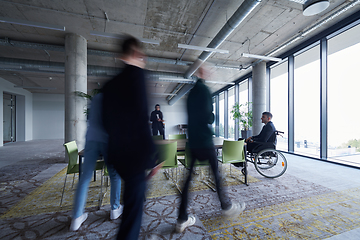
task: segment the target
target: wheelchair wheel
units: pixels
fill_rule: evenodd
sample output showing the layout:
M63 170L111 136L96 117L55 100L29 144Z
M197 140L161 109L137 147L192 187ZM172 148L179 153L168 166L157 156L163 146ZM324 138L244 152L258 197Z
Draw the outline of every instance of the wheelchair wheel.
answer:
M270 178L275 178L280 176L284 174L287 168L287 161L283 154L280 152L274 149L265 149L256 154L254 164L256 169L262 176Z

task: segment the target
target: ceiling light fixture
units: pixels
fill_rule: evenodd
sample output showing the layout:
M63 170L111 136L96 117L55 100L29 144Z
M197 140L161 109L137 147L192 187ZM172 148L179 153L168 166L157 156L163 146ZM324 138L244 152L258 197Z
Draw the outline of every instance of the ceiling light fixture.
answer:
M119 39L125 39L123 38L127 35L122 34L108 33L97 31L90 31L90 35L103 37ZM159 45L160 43L159 41L155 40L142 38L138 38L139 40L140 41L144 43L155 44Z
M164 93L150 93L153 95L167 96L174 96L178 94Z
M185 83L195 83L195 80L182 78L172 78L161 77L157 80L161 81L168 82Z
M178 44L178 48L182 48L187 49L197 50L209 52L213 52L225 54L228 54L229 52L228 50L224 50L212 48L201 47L199 46L190 45L182 44Z
M329 4L329 0L308 0L303 6L303 15L306 16L312 16L320 13L329 7L330 3Z
M269 61L273 61L278 62L283 60L280 58L271 57L267 56L259 55L244 53L243 52L241 56L244 57L253 58L265 60Z
M205 80L205 83L212 83L216 84L229 85L235 85L235 83L233 82L223 82L211 81Z
M54 30L65 31L65 26L63 26L52 24L35 22L24 20L20 20L4 17L0 17L0 22L7 23L22 25L27 26L41 28L49 29Z
M159 78L160 81L172 82L181 83L185 83L192 84L196 82L196 80L176 78ZM235 83L231 82L225 82L211 81L205 80L205 83L224 84L222 85L235 85Z

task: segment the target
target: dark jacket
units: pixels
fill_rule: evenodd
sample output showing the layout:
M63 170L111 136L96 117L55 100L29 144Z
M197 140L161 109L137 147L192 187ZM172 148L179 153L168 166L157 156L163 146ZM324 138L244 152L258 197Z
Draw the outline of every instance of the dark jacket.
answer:
M276 144L276 136L275 132L276 130L274 125L270 120L268 123L264 125L259 135L255 136L252 136L252 139L257 142L271 142L275 144Z
M122 72L106 84L103 88L103 121L104 127L109 135L109 147L108 151L109 155L109 162L112 163L122 178L126 179L126 177L141 173L155 165L155 161L150 157L154 150L154 146L148 125L148 113L144 70L138 67L126 64Z
M152 111L150 116L150 120L152 123L152 128L155 129L164 128L163 122L159 122L157 117L157 113L158 114L160 119L163 120L163 115L161 111L155 111L157 110L153 111Z
M208 124L212 124L214 120L213 113L213 108L211 95L209 89L205 85L200 78L190 92L187 102L188 120L188 129L189 147L194 149L205 148L209 148L213 147L213 133Z

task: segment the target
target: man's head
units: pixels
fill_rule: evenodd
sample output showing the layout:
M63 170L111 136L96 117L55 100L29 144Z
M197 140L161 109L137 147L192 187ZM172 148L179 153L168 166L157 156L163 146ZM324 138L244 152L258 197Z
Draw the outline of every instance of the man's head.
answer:
M141 42L137 39L131 36L129 36L123 41L121 49L122 56L121 58L129 64L137 66L141 68L144 68L146 63L145 62L145 57L146 57L142 49L142 47Z
M203 79L204 79L204 80L209 78L209 72L205 64L202 64L197 70L195 74L198 78Z
M271 122L272 116L273 115L269 112L263 112L262 114L261 121L262 119L262 123L267 124L270 120Z
M155 105L155 110L158 111L160 111L160 105L158 104Z

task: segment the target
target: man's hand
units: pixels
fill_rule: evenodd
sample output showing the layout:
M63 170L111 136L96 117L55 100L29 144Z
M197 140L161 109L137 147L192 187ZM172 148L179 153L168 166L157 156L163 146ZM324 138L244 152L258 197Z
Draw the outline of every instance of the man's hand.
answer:
M246 142L253 142L252 138L250 137L246 139Z
M160 119L156 119L160 122L163 121L159 118Z

